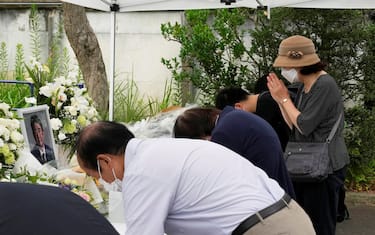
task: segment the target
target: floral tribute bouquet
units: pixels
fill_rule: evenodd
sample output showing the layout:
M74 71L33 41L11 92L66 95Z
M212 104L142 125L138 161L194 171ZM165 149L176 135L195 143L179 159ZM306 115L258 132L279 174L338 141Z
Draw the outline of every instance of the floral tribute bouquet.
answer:
M88 202L92 203L93 201L93 197L92 193L83 187L84 186L79 185L77 181L73 179L73 180L69 178L65 178L63 181L59 182L58 183L58 187L68 190L78 195Z
M15 162L19 155L19 151L23 149L24 143L24 138L21 133L19 120L13 117L14 115L12 111L10 111L10 106L5 103L0 103L0 179L5 177L5 173L8 169L12 169Z
M40 104L47 104L49 107L49 111L51 120L50 121L56 143L62 145L67 149L71 150L78 132L89 124L98 120L98 113L95 107L94 107L92 99L88 95L87 89L82 86L81 80L77 73L70 72L66 77L63 76L55 78L52 82L47 83L39 89L39 96ZM73 155L72 151L69 152L69 158Z
M20 156L14 166L10 180L4 180L4 181L12 182L38 184L58 187L75 193L97 208L102 204L103 198L93 178L88 176L84 173L75 169L70 168L58 170L47 163L42 165L32 156L30 152L28 152L20 155Z

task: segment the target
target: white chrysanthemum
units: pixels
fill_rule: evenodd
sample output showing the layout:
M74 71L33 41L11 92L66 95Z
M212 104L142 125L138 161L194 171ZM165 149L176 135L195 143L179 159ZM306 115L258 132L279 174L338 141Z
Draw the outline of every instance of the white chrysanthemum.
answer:
M24 138L22 134L17 131L12 131L10 136L10 140L11 139L13 143L19 143L24 141Z
M4 142L2 138L0 138L0 148L4 146ZM1 164L1 163L0 162L0 164ZM0 167L0 169L1 169L1 168Z
M12 143L8 143L8 146L10 151L14 151L18 149L17 148L16 144Z
M10 132L7 128L3 127L0 126L0 130L1 136L2 136L4 141L8 142L10 138Z
M0 103L0 111L1 109L4 113L8 113L9 112L10 106L6 103Z
M68 111L70 115L75 116L77 116L78 113L78 109L74 106L65 106L64 109Z
M64 133L60 132L58 135L58 139L61 141L66 139L67 137Z
M5 133L6 128L7 130L6 126L5 126L1 123L0 126L0 136L3 136L3 133ZM0 122L3 122L2 121L3 119L0 118Z
M89 120L90 119L91 119L95 117L96 115L97 117L97 112L95 108L92 107L88 109L88 110L85 114Z
M56 118L52 118L50 121L51 127L53 130L59 130L63 125L60 119Z
M0 118L0 120L3 126L4 126L9 130L15 130L20 128L20 124L18 120L16 119L6 119Z
M25 101L26 103L35 105L37 102L36 98L34 97L25 97Z
M76 96L71 98L71 105L74 106L78 107L80 110L82 106L86 107L90 105L90 104L87 99L83 96Z
M82 96L85 91L85 89L83 88L75 87L71 88L73 89L74 95L76 97Z

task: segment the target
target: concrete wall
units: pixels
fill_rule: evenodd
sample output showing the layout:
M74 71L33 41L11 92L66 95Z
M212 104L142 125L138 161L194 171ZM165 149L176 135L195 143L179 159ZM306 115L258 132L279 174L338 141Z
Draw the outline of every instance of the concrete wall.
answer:
M161 63L161 57L170 58L178 55L179 51L179 44L167 41L162 37L160 27L162 23L171 22L181 22L182 13L170 11L168 12L148 12L126 13L117 13L116 42L116 81L132 78L136 81L141 93L156 98L162 96L166 79L170 79L171 76L169 72ZM25 51L25 61L29 61L31 55L30 40L29 9L19 8L21 9L0 9L0 42L4 42L7 44L10 70L12 70L15 62L16 44L23 44ZM110 13L88 11L87 15L91 25L97 36L102 52L107 71L109 70L110 52ZM48 8L44 9L39 9L41 43L43 50L42 56L44 60L48 57L48 45L51 38L51 32L55 31L57 23L61 20L61 14L59 9ZM64 44L70 51L72 60L72 64L77 64L75 57L66 38L64 38Z

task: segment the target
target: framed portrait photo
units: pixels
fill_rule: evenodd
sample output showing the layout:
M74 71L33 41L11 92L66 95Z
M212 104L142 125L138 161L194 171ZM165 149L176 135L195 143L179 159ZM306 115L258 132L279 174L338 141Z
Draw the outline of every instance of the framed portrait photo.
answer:
M40 105L31 107L19 109L17 111L18 115L21 119L21 128L23 135L25 139L25 145L29 147L30 151L35 158L42 164L49 162L51 162L51 165L56 166L57 160L57 156L55 148L54 139L51 126L48 108L49 109L48 105Z

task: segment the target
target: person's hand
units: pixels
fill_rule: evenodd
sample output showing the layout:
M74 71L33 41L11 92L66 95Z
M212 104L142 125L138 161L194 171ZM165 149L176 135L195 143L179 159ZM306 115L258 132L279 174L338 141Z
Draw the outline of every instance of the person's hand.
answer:
M291 99L290 98L288 90L283 81L279 79L275 73L270 73L267 78L267 85L273 99L278 103L284 103Z

